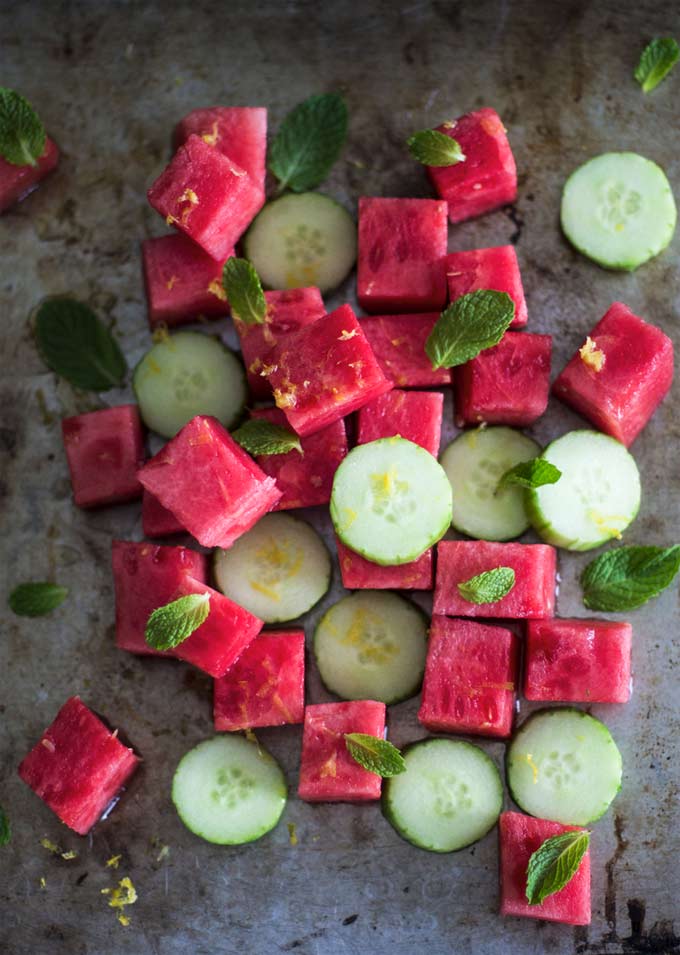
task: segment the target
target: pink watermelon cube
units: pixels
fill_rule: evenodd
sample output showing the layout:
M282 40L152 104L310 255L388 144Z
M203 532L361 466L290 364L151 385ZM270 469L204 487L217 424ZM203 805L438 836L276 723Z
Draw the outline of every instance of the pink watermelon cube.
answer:
M673 342L661 330L638 317L623 303L615 302L594 328L583 345L554 382L553 393L587 418L598 428L628 446L635 440L669 390L673 379Z
M36 188L42 179L46 177L56 166L59 160L59 149L51 139L46 138L44 153L37 161L35 166L31 165L18 166L10 163L0 156L0 214L10 207L24 198Z
M589 925L591 920L590 853L587 849L574 876L561 890L549 896L540 904L530 905L526 899L527 867L531 856L548 839L569 831L576 831L578 827L568 826L514 812L502 812L499 822L500 874L500 914L508 916L521 916L575 925Z
M145 488L152 493L203 546L228 548L242 534L251 528L259 518L272 509L282 496L273 478L266 475L255 462L233 439L216 419L206 416L195 416L138 472L139 479Z
M336 538L337 551L343 586L348 589L376 589L431 590L433 586L433 552L431 548L426 551L415 561L401 565L389 566L376 564L367 560L344 545L340 540Z
M363 444L382 438L398 436L416 443L436 457L439 452L441 434L443 403L443 395L439 392L406 391L394 389L363 406L358 413L358 431L357 444Z
M360 197L359 202L357 289L358 303L368 312L412 312L441 309L446 301L446 280L444 260L447 250L446 203L437 200L405 198L374 198Z
M551 619L528 621L525 658L524 695L528 700L564 702L603 703L626 703L630 699L631 685L631 653L632 629L629 623L600 620L575 619Z
M200 136L192 135L177 151L170 163L148 191L149 203L166 221L184 233L213 258L222 263L230 255L234 246L264 203L261 187L254 183L245 171L225 155L206 143Z
M150 492L144 490L142 498L142 525L144 536L148 538L155 538L169 536L184 532L184 528L170 511L165 508Z
M283 410L290 425L300 436L307 436L324 428L392 388L392 384L384 375L350 305L343 305L317 323L303 327L282 337L269 355L271 365L267 375L278 407Z
M304 716L304 665L305 635L302 629L263 632L250 643L226 674L214 682L214 724L217 731L236 731L250 728L302 723Z
M439 317L438 313L378 316L361 319L361 327L384 374L400 388L413 387L434 387L450 384L452 380L452 370L444 368L434 369L425 351L425 343Z
M137 474L145 459L143 431L137 405L127 404L65 418L62 422L62 432L75 503L78 507L89 508L128 501L140 497L143 492Z
M417 719L431 732L469 734L505 738L511 735L518 674L519 638L509 629L434 615L431 624L421 704Z
M456 369L454 384L454 403L456 423L459 427L478 424L482 422L520 427L529 426L545 412L549 399L552 340L551 335L507 332L498 345L483 351L475 358Z
M438 126L439 131L455 139L459 144L465 157L464 161L448 167L427 167L428 176L439 196L447 202L450 222L457 223L479 216L515 201L517 196L517 176L515 162L502 121L492 108L483 108Z
M437 546L437 565L433 612L450 616L495 618L535 618L552 617L554 613L556 582L556 551L552 546L543 544L502 543L479 541L441 541ZM458 585L482 573L500 567L511 567L515 572L515 585L503 598L493 603L475 604L464 599L458 589Z
M41 738L20 764L18 771L21 778L67 826L79 834L85 835L99 819L137 768L139 759L131 748L125 747L118 737L118 730L113 732L76 696L67 700Z
M379 799L381 792L381 777L364 769L350 756L343 735L351 733L363 733L384 739L386 706L382 703L373 701L353 701L349 702L310 705L305 708L302 748L298 794L301 799L310 802L360 802Z
M508 293L515 305L515 315L510 327L518 327L526 325L528 320L527 309L517 256L514 246L507 245L498 247L486 248L450 253L445 259L449 298L452 303L465 294L482 289L488 289Z

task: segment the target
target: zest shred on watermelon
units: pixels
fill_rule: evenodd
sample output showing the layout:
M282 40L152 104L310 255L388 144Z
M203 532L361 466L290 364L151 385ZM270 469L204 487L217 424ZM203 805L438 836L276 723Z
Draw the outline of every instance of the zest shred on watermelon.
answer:
M336 538L337 551L343 586L347 589L431 590L433 585L434 568L433 561L433 548L429 549L413 562L392 566L375 564L353 551Z
M394 389L363 406L358 413L358 427L357 444L364 444L378 439L398 436L416 443L437 458L440 445L443 408L443 394L438 392L406 391Z
M425 351L425 344L439 317L439 313L418 313L403 315L390 315L365 317L360 320L361 327L383 372L398 388L419 388L434 387L452 384L452 371L446 368L433 369L432 364Z
M511 244L503 246L455 252L448 254L445 261L449 298L451 303L462 296L477 290L488 289L507 293L512 299L515 305L515 314L510 327L516 328L526 325L528 320L527 309L516 250Z
M48 137L45 142L45 148L42 156L37 159L35 166L29 164L20 166L12 164L0 156L0 214L24 198L37 188L41 180L47 176L57 165L59 161L59 150L55 143Z

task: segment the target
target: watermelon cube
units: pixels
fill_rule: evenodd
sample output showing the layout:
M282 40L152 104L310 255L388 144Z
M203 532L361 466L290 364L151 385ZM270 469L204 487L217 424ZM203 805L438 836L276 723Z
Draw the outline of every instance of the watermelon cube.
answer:
M465 221L514 202L517 196L517 177L515 161L507 138L506 131L498 114L492 108L483 108L438 126L438 131L455 139L459 144L465 157L464 161L448 167L427 167L427 173L438 195L447 202L449 220L454 223Z
M434 615L431 623L421 705L418 714L419 721L431 732L457 733L506 738L511 734L518 674L519 638L509 629Z
M661 330L638 317L623 303L617 302L612 305L553 384L553 393L587 418L598 428L628 446L635 440L669 390L673 379L673 342Z
M41 738L20 764L18 771L21 778L67 826L79 834L85 835L99 819L137 768L139 759L131 748L126 747L118 737L118 730L113 732L76 696L67 700Z
M433 610L435 614L466 617L507 618L535 618L552 617L554 613L556 582L556 551L552 546L543 544L502 543L479 541L441 541L437 546L437 567ZM499 567L511 567L515 573L515 586L502 598L494 603L476 604L463 599L457 586L475 576Z
M302 723L304 716L304 671L305 634L300 628L294 630L261 632L247 647L226 674L214 682L214 724L217 731L236 731L250 728Z
M405 198L373 198L361 197L359 203L357 285L358 301L362 308L371 313L390 311L403 312L442 309L446 299L446 280L444 258L447 251L446 203L437 200Z
M227 548L274 506L282 496L273 478L267 476L214 417L195 416L137 473L141 482L203 546Z
M527 627L525 658L524 695L528 700L564 702L603 703L625 703L630 699L631 685L631 651L632 629L629 623L600 620L575 619L530 620Z
M145 459L142 425L137 405L127 404L65 418L62 422L62 432L75 503L78 507L89 508L132 500L141 496L142 490L137 474Z
M449 298L452 303L465 294L482 289L489 289L507 293L515 304L515 315L510 327L518 327L526 325L528 320L527 309L517 256L514 245L503 246L450 253L445 259Z
M21 166L12 164L0 156L0 214L13 205L24 198L38 186L39 182L55 168L59 160L59 149L51 139L46 138L44 153L37 161L35 166L29 164Z
M514 812L502 812L499 822L500 874L500 914L508 916L521 916L575 925L589 925L591 920L590 856L587 849L573 878L561 889L537 905L530 905L526 899L527 867L531 856L548 839L569 831L576 831L578 827L568 826Z
M149 204L171 224L185 234L216 260L223 262L230 254L234 246L264 203L262 189L252 181L245 170L196 135L191 135L177 151L170 163L148 191Z
M277 406L284 411L289 424L300 436L307 436L324 428L392 388L392 384L384 375L350 305L343 305L317 323L305 326L280 338L268 357L271 364L267 374Z
M451 370L444 368L433 369L432 364L425 351L425 343L439 317L438 313L378 316L361 319L361 327L384 374L400 388L413 387L434 387L450 384L452 380Z
M349 702L310 705L305 708L302 748L298 794L301 799L310 802L360 802L379 799L381 792L381 777L363 768L352 758L347 750L344 734L361 733L384 739L386 704L373 701L354 701Z
M424 552L419 558L412 562L395 566L379 565L367 560L344 545L340 540L336 538L337 551L343 586L348 589L378 589L431 590L433 585L433 552L431 548Z
M477 425L482 422L522 427L530 425L545 412L549 399L552 340L551 335L507 332L499 344L481 352L478 356L457 369L454 381L454 401L456 424L460 427L466 425Z
M142 499L142 525L144 536L148 538L155 538L169 536L184 532L184 528L170 511L163 506L150 492L144 489Z
M398 436L416 443L436 457L439 452L441 434L443 403L443 395L439 392L406 391L394 389L363 406L358 413L358 432L357 443L362 444L383 438Z

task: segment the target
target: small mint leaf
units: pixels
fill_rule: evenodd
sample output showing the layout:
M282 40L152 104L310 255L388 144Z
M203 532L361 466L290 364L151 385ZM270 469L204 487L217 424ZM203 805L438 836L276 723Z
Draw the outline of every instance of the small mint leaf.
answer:
M233 438L245 451L254 456L273 455L286 453L294 449L303 455L299 436L285 427L281 426L260 418L247 420L242 426L232 433Z
M316 188L327 176L340 154L347 135L348 117L347 107L342 97L331 93L312 96L294 108L284 119L276 136L270 146L268 168L279 181L279 191L288 188L295 192L302 192Z
M516 305L507 293L484 289L472 292L462 296L452 303L440 316L426 342L425 349L434 369L443 367L450 368L464 363L474 358L482 351L499 343L514 317Z
M187 595L153 611L147 621L145 632L146 642L156 650L170 650L184 642L208 617L210 610L210 593Z
M406 763L400 751L392 744L386 740L363 733L350 733L344 735L346 747L351 757L360 765L367 770L384 778L395 776L406 770Z
M10 841L11 837L11 827L9 819L4 809L0 805L0 847L7 845Z
M639 63L634 72L634 77L641 86L644 93L648 93L655 89L674 67L680 57L680 47L675 39L667 37L653 39L642 52Z
M602 554L586 566L581 575L584 605L589 609L606 612L623 612L638 608L660 593L670 585L680 569L680 544L665 548L661 547L629 545L614 548Z
M424 165L435 167L447 167L464 161L465 157L458 142L453 138L437 130L427 129L416 133L406 141L411 155L414 159Z
M266 314L267 306L260 279L256 270L248 260L232 257L225 262L223 270L223 285L230 307L232 316L246 324L260 324L264 322Z
M515 573L513 569L508 567L499 567L483 572L465 581L458 584L459 593L466 601L479 605L483 604L494 603L508 594L515 584Z
M527 871L526 897L530 905L537 905L543 903L544 899L560 890L569 883L578 870L582 859L588 849L590 838L590 831L577 830L561 834L548 839L532 854L529 860Z
M29 582L17 585L9 596L9 608L18 616L36 617L46 615L59 606L65 599L68 593L67 588L50 582Z
M24 97L10 89L0 86L0 155L10 164L20 166L31 165L35 166L45 149L46 135L43 125L34 109Z
M523 462L511 468L503 474L496 489L499 491L508 486L514 485L531 489L550 484L557 483L562 473L556 466L544 459L539 457Z

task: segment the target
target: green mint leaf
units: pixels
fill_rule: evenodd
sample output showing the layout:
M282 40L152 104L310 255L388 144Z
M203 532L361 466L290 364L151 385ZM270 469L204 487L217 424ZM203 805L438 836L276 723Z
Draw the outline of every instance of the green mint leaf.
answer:
M395 776L405 771L406 767L405 761L400 751L392 744L386 740L363 733L350 733L344 735L346 747L351 757L360 765L367 770L384 778Z
M279 191L288 188L295 192L302 192L313 189L325 179L339 156L347 135L348 117L347 106L341 96L332 93L312 96L294 108L285 118L276 136L270 146L268 168L280 182Z
M515 485L525 488L533 489L544 485L557 483L562 473L556 466L542 458L538 457L518 464L507 471L502 476L497 487L499 491L510 485Z
M641 55L639 63L634 72L634 77L641 86L644 93L652 92L672 69L680 57L680 47L674 38L666 37L653 39L644 50Z
M527 869L526 897L530 905L537 905L543 902L545 898L557 892L569 883L578 870L582 859L588 848L590 840L590 832L581 830L568 832L547 839L530 857Z
M272 423L265 419L255 418L247 421L232 434L233 439L252 456L283 454L295 449L302 455L303 453L299 436L286 428Z
M660 593L670 585L680 569L680 544L666 548L651 546L628 545L614 548L602 554L586 566L581 575L584 605L590 609L607 612L622 612L638 608Z
M187 595L153 611L147 621L145 632L146 642L156 650L170 650L184 642L208 617L210 610L210 595L206 593Z
M30 582L21 584L14 588L9 597L9 607L17 615L21 616L36 617L46 615L59 606L65 599L68 593L67 588L48 582Z
M0 155L11 164L19 166L31 165L35 166L45 149L46 134L43 125L34 109L25 98L11 89L0 87Z
M411 155L415 160L425 165L436 167L445 167L454 165L465 160L465 157L458 142L453 138L437 130L427 129L416 133L406 141Z
M225 262L223 273L223 285L233 317L247 324L260 324L264 322L266 314L267 306L260 279L257 272L250 262L244 259L232 257Z
M442 312L426 342L425 349L434 370L441 367L450 368L464 363L475 357L483 350L498 344L514 318L515 310L514 302L507 293L490 290L478 290L462 296Z
M46 300L39 306L35 321L35 332L38 349L48 367L75 387L83 390L102 391L121 386L124 382L127 370L127 364L119 346L109 329L102 323L87 305L69 298L53 297Z
M458 584L458 589L461 596L467 601L478 605L496 602L508 594L515 584L515 573L513 569L508 567L498 567L474 576L468 580Z
M0 808L0 847L9 844L11 837L11 826L7 815L1 805Z

